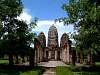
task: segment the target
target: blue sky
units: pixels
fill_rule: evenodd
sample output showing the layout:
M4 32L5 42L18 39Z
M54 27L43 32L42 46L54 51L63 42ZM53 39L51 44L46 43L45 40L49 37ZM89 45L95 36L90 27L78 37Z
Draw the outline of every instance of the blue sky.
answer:
M24 7L22 14L18 17L18 18L23 20L27 22L27 23L31 23L29 22L35 17L39 18L37 25L37 27L31 31L39 33L40 32L44 32L46 36L46 40L48 36L48 31L50 26L53 24L57 27L58 33L59 38L58 38L60 42L60 39L63 33L69 33L71 32L72 34L73 30L73 25L64 26L62 22L61 23L57 22L55 25L54 20L61 17L67 17L67 13L66 12L62 10L61 6L65 3L68 3L68 0L22 0Z
M54 20L55 18L64 17L62 16L67 16L65 12L61 9L61 7L63 4L64 3L68 3L68 0L22 0L23 4L24 4L24 8L27 9L28 9L28 13L32 15L34 18L34 16L39 18L41 20Z

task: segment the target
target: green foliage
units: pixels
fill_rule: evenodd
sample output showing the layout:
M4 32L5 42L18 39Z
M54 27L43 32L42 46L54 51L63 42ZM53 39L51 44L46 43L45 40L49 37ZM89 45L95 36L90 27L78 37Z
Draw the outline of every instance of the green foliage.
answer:
M0 33L1 33L0 39L1 41L0 40L2 46L2 41L4 45L6 45L7 49L9 47L11 47L11 40L13 42L14 41L16 36L15 34L16 26L17 28L16 21L17 21L16 16L17 18L18 14L19 16L22 10L22 4L20 0L0 0L0 23L1 21L0 26L0 31L1 29ZM7 45L8 43L8 47ZM3 48L5 48L4 46Z
M99 48L100 50L100 20L99 22L100 18L98 17L100 17L99 13L100 14L99 10L100 8L100 7L98 4L96 7L96 1L92 0L69 0L69 4L65 4L62 6L63 10L67 12L68 16L68 18L64 17L66 18L62 18L65 24L70 24L70 23L74 24L74 26L77 32L73 34L73 37L76 42L76 46L75 46L77 50L83 50L84 53L87 54L89 49L92 50L92 54L97 54L97 51L100 51Z
M19 14L20 16L20 14L22 11L23 6L21 0L0 0L0 16L3 16L1 17L4 21L7 16L13 18L13 17L17 17Z
M35 20L29 24L26 23L26 22L18 20L17 18L21 13L23 9L23 5L21 1L22 0L0 0L0 55L1 53L5 54L9 54L9 62L13 62L13 57L11 56L16 55L30 55L31 52L32 54L32 48L30 46L33 42L34 40L33 39L35 36L36 35L31 32L32 28L34 28L36 25L37 19L33 19Z
M17 18L17 16L19 16L21 14L23 7L21 0L0 0L0 49L7 53L10 52L15 53L13 54L23 53L21 52L27 53L29 48L31 44L32 42L33 44L33 40L32 40L35 36L35 34L31 33L31 29L35 27L36 25L36 20L30 23L31 24L27 24L23 21L19 21Z

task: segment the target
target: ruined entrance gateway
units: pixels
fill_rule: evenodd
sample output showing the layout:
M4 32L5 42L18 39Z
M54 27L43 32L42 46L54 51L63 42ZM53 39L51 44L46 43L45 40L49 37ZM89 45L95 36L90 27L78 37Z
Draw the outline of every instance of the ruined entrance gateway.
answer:
M65 62L66 64L71 62L71 55L72 57L71 50L71 41L69 39L68 35L65 33L63 34L60 40L60 45L59 47L58 38L58 33L57 29L53 24L49 29L48 33L48 37L47 48L46 45L46 38L43 32L40 33L38 37L38 38L35 39L34 47L35 53L35 63L38 63L42 61L47 61L54 60L58 61L59 60Z

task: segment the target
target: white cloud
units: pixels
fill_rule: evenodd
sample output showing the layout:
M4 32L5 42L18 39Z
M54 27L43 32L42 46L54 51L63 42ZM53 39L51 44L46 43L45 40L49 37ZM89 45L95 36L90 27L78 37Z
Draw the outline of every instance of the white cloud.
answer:
M64 26L63 22L59 22L61 23L57 22L56 23L52 20L40 20L39 22L38 20L37 26L34 30L33 28L33 31L41 31L39 32L44 31L48 31L49 27L53 24L55 25L59 33L61 31L62 33L62 31L67 33L72 32L73 32L73 25L69 24L71 25L66 25Z
M60 22L55 23L53 20L40 20L39 22L38 20L37 26L34 30L33 28L33 32L39 32L37 33L41 32L45 32L44 33L46 36L46 40L48 40L48 32L49 28L53 23L55 25L58 31L58 37L60 43L60 39L63 33L68 33L66 34L71 33L73 33L74 30L73 27L74 29L73 25L68 25L64 26L63 22L58 23Z
M40 20L42 21L38 21L37 25L39 26L37 27L40 27L44 25L50 25L54 24L54 21L52 20Z
M28 13L28 9L24 9L22 13L21 12L20 16L16 17L20 20L21 20L25 21L28 25L31 21L32 19L32 16Z
M63 26L63 22L56 22L55 24L54 20L40 20L40 22L39 20L37 24L39 28L40 27L46 25L47 27L47 25L51 26L53 24L57 26Z

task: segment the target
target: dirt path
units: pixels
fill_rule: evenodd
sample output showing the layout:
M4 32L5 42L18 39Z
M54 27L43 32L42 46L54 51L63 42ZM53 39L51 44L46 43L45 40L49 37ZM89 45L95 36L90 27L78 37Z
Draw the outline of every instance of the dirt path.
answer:
M50 68L51 69L47 69L43 74L44 75L56 75L56 73L54 69Z

